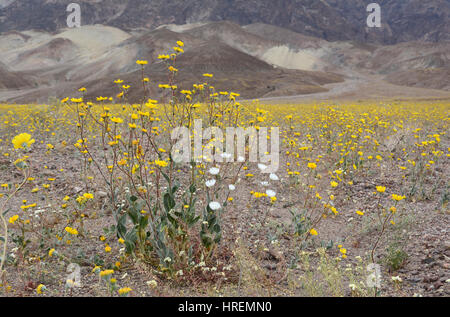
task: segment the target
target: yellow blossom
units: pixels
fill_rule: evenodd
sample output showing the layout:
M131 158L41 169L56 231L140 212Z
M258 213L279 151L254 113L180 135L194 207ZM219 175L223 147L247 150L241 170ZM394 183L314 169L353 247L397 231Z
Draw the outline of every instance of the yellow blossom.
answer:
M20 149L22 148L31 146L36 141L33 139L31 139L31 135L27 133L23 133L16 136L12 139L12 144L13 144L15 149Z

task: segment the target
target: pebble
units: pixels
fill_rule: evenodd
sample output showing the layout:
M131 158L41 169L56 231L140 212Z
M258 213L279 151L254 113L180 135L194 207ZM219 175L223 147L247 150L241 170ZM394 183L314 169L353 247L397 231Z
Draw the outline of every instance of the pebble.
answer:
M434 262L436 261L432 258L428 257L426 259L425 257L422 261L422 263L423 263L429 264Z
M269 270L276 270L277 266L275 264L269 263L270 264L266 264L264 267Z
M436 282L438 279L438 277L434 275L432 275L425 277L423 280L423 282L428 283L432 282Z
M100 191L99 190L98 195L100 198L106 198L108 194L106 192Z
M422 279L418 277L414 277L407 279L412 283L418 283L422 281Z

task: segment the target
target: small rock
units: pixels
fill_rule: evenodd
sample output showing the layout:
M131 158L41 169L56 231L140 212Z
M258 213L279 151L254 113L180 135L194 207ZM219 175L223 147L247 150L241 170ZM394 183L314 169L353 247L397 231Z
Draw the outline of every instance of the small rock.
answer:
M428 283L435 282L439 279L437 278L439 277L432 275L425 277L423 280L424 283Z
M413 277L408 279L411 283L418 283L422 281L422 279L417 277Z
M277 266L275 264L269 263L270 264L266 264L264 267L269 270L276 270Z
M430 257L426 257L428 258L424 258L422 261L422 263L429 264L435 262L435 259L434 259Z
M106 192L100 191L99 190L98 195L100 198L106 198L108 195Z
M448 240L444 242L444 246L446 250L449 250L450 248L450 240Z

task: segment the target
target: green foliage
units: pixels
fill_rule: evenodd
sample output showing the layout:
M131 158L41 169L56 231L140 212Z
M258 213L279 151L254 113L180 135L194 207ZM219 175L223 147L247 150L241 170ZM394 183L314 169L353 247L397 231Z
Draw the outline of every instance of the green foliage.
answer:
M116 212L118 221L116 227L118 236L124 239L127 254L139 254L153 263L157 260L158 265L162 270L171 274L179 270L189 268L195 256L194 251L202 253L202 250L194 250L195 243L198 239L198 229L194 228L201 218L196 212L196 205L197 201L196 194L197 190L195 184L190 184L183 192L176 182L173 186L168 186L162 197L162 204L156 201L151 201L150 207L151 213L143 213L144 208L149 206L148 202L128 193L126 197L126 204L122 204ZM220 229L217 218L208 206L208 214L203 217L211 222L211 226L202 225L202 229L200 233L201 240L207 252L211 250L212 246L220 241ZM166 174L161 173L169 183L169 178ZM131 222L132 226L127 226L127 222ZM212 240L209 235L213 236Z
M211 251L215 245L220 242L221 238L221 227L219 223L218 216L210 207L209 203L204 210L203 217L202 229L200 234L202 242L205 248L209 251Z
M306 216L306 211L297 213L291 210L290 211L292 218L292 224L294 235L298 236L302 236L308 232L310 227L311 227L311 222L310 218Z
M405 262L408 258L408 254L403 250L400 244L401 243L395 242L390 245L387 249L387 254L384 256L383 261L388 267L391 272L393 272L397 271L403 267Z
M148 222L148 216L141 213L143 209L145 202L133 195L127 194L126 198L127 206L124 214L123 211L123 206L120 206L117 212L118 216L117 231L119 236L124 240L127 253L133 253L137 247L145 255L145 243L147 238L146 229ZM133 225L131 229L127 229L127 219L130 219Z

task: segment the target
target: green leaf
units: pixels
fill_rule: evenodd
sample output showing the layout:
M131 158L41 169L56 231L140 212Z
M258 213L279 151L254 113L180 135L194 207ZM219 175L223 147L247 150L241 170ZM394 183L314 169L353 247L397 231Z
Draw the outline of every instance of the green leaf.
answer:
M168 212L174 208L176 204L175 201L169 193L166 193L164 196L164 205L166 212Z
M169 184L171 183L169 177L163 172L161 172L164 177Z
M135 243L137 240L137 233L135 229L133 229L129 231L125 236L125 240L128 241Z
M176 192L179 188L180 187L179 184L175 184L172 188L172 193L171 191L172 194L176 193Z
M221 228L220 225L216 223L213 227L212 230L214 232L219 233L221 232Z
M117 226L117 231L120 237L124 237L126 234L126 228L125 224L127 215L123 215L119 218Z
M136 246L137 236L135 228L126 234L124 238L125 240L125 244L127 253L132 253L134 250Z
M130 218L135 225L138 224L139 220L139 217L136 211L137 210L131 209L128 212L128 216L129 214Z
M200 233L200 234L202 242L203 245L207 248L209 248L213 243L212 239L207 235L203 232Z
M139 224L140 228L146 228L146 227L148 224L148 217L141 217L140 222L139 220Z
M126 252L129 254L133 252L135 248L135 243L129 242L131 241L125 241L125 244Z
M8 208L7 210L3 212L3 216L5 216L11 209L12 208Z

